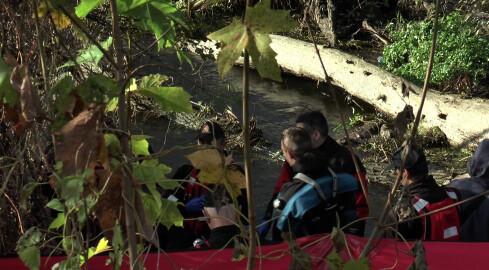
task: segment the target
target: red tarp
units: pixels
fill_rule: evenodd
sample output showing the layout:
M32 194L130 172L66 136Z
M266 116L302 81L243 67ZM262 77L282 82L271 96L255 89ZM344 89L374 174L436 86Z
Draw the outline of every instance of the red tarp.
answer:
M423 242L426 249L426 258L429 268L433 270L440 269L489 269L489 260L487 260L489 243L441 242ZM227 270L236 269L245 269L247 264L246 258L239 262L231 262L232 249L213 250L178 252L163 254L152 253L141 256L147 270L155 269L223 269ZM409 248L404 242L395 242L391 239L381 239L375 246L374 250L368 255L372 269L407 269L414 260L414 258L406 254ZM314 269L328 269L325 259L332 250L331 241L322 234L297 239L297 243L305 249L313 259ZM263 259L256 259L256 269L283 269L287 269L291 260L291 256L287 254L287 244L261 246L261 252ZM347 235L348 250L353 257L357 258L368 239ZM0 258L0 269L27 269L19 258ZM108 256L95 256L89 260L89 269L111 269L106 263ZM41 262L41 269L50 269L53 264L64 259L63 257L51 257L45 265L47 258L42 257ZM341 254L344 259L350 258L346 250ZM122 269L129 269L127 261L123 263ZM408 242L411 248L414 242Z

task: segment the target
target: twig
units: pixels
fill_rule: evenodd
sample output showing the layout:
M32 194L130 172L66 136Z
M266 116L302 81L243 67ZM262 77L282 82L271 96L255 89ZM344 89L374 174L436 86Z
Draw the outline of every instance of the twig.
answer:
M425 78L421 100L419 108L414 123L412 132L410 136L407 141L406 150L405 148L406 153L405 156L409 156L411 149L411 145L413 141L418 128L419 123L421 116L422 111L428 88L429 79L431 74L433 63L436 41L438 29L439 5L440 0L436 0L435 22L433 32L434 32L430 55ZM391 191L388 195L388 198L380 218L377 224L376 224L372 233L360 256L363 257L369 253L372 246L374 240L379 233L383 223L384 223L391 205L394 195L399 186L401 181L402 173L398 173L396 180L393 187ZM404 157L401 163L400 172L404 171L405 165L405 161Z
M365 19L362 23L362 28L370 32L381 41L386 45L388 45L392 42L390 42L380 34L373 28L370 26L366 20Z
M337 112L338 112L345 135L349 151L353 160L358 178L369 209L372 209L367 194L367 187L366 187L361 174L358 163L353 151L353 146L345 123L344 118L341 112L337 98L334 90L331 86L331 78L327 73L318 48L313 35L312 34L310 26L308 20L306 20L306 23L310 37L313 42L314 46L323 70L325 77L326 84L335 103Z
M117 68L117 64L113 57L108 53L96 39L96 38L91 35L89 31L82 26L81 22L76 18L71 15L63 6L59 5L58 4L57 8L61 9L63 12L71 21L73 23L92 41L103 54L107 59L113 66L115 68ZM114 38L116 38L115 35Z
M41 66L45 88L46 93L49 92L50 86L48 78L48 71L46 65L46 58L45 49L43 45L43 41L41 31L40 29L39 18L37 10L37 1L33 0L34 10L35 23L35 27L37 35L36 37L37 39L37 44L40 54Z
M23 227L22 222L19 211L18 210L14 203L11 199L7 194L8 193L4 193L5 197L8 199L12 206L15 210L18 218L20 230L22 235L24 235L24 231Z

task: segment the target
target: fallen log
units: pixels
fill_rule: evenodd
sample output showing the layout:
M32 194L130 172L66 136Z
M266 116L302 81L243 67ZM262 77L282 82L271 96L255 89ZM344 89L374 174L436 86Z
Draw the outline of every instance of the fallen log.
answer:
M350 94L367 102L383 113L393 117L397 116L408 105L412 106L416 113L421 101L421 88L398 77L378 66L369 63L357 57L336 49L319 47L319 50L327 71L332 80L333 84L342 88ZM438 126L446 135L451 145L457 146L471 144L476 144L483 138L489 138L489 117L487 117L489 100L476 98L465 99L458 95L441 94L431 89L427 94L426 100L424 105L421 124L430 127ZM276 35L271 35L272 42L271 47L277 54L276 59L279 66L286 72L299 76L325 82L325 76L313 44L287 37ZM208 41L199 43L199 48L209 49L216 57L219 50L215 48L215 43ZM238 59L237 64L242 63L242 59ZM409 94L406 94L406 89L409 89Z

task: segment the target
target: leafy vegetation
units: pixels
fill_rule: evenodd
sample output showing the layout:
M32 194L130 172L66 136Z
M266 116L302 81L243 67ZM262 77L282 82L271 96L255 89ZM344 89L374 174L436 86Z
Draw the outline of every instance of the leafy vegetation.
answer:
M489 53L489 41L480 36L475 22L468 21L458 13L453 13L439 20L439 31L436 43L436 49L431 80L432 84L439 85L460 78L465 79L466 85L472 86L472 82L476 83L489 74L489 62L487 57ZM433 34L434 20L423 22L406 22L399 16L397 24L391 23L388 28L393 39L394 43L384 48L384 60L385 68L404 78L419 84L423 82L425 76Z

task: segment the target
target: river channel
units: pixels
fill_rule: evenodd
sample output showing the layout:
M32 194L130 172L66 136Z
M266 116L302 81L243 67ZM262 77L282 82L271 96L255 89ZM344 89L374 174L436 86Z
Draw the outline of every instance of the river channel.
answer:
M310 80L283 74L283 83L279 83L268 80L261 79L256 72L251 72L250 83L250 99L249 104L250 116L256 118L258 126L263 132L266 139L272 143L266 152L254 154L251 167L256 211L258 220L264 214L265 209L281 170L282 162L259 157L280 151L280 138L283 130L294 125L296 117L301 113L310 110L321 110L327 118L331 136L336 139L343 136L341 129L335 130L340 122L336 107L328 89L323 85ZM218 112L229 106L240 120L242 116L241 98L242 68L234 67L223 80L219 78L215 62L210 60L203 61L197 58L193 59L197 70L192 71L187 67L179 68L170 57L166 57L165 64L174 66L194 82L183 79L177 73L169 73L166 69L151 71L166 74L172 77L175 86L181 86L192 95L191 100L197 102L212 103ZM175 146L188 146L195 145L196 131L174 123L165 119L150 119L138 120L133 130L133 134L145 134L153 137L149 141L155 151L167 150ZM359 101L352 103L347 103L347 94L340 89L335 89L341 112L346 120L352 116L354 111L358 113L368 113L374 111L369 105ZM370 185L369 190L369 199L371 203L371 216L377 218L385 202L387 191L383 188ZM178 151L162 157L159 161L175 169L189 161L183 156L190 152ZM233 158L238 163L243 163L242 153L233 152ZM366 234L370 233L373 227L372 222L367 222ZM202 85L204 89L194 84Z

